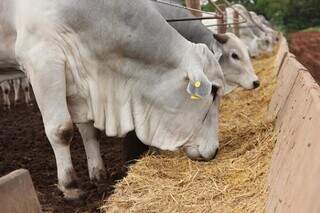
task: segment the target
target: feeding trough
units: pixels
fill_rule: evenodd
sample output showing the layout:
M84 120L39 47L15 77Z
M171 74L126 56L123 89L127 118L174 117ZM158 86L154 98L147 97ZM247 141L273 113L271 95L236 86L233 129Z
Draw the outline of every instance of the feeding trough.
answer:
M189 212L208 212L213 210L217 212L318 212L320 208L317 193L319 189L318 178L319 165L316 160L320 149L318 145L319 131L320 95L320 89L307 71L288 50L287 42L283 37L275 56L257 60L253 63L262 82L260 90L254 92L238 91L225 97L221 107L220 132L221 149L217 159L206 163L192 162L181 154L164 153L160 155L147 155L129 168L128 176L118 183L114 194L105 203L103 210L116 212L126 210L133 212L147 211L151 209L158 210Z

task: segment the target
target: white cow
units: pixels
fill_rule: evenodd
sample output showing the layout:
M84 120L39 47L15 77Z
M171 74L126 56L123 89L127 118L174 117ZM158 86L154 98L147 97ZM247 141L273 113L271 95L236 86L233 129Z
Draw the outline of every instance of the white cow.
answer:
M223 53L221 58L219 62L223 71L225 78L226 83L225 86L225 94L230 92L239 85L247 89L255 89L260 86L260 82L258 78L255 74L253 66L249 56L249 49L235 34L231 33L226 33L225 36L226 41L223 45L223 50L222 48Z
M10 85L8 81L4 81L0 83L0 87L2 91L3 96L3 100L4 108L6 109L10 109L11 107L10 97L9 97L11 89Z
M255 20L255 21L263 30L271 40L272 44L276 44L279 40L279 36L278 32L271 28L271 27L270 23L266 20L264 16L260 15L257 15L255 12L251 11L250 12L251 17Z
M250 57L256 57L260 55L261 54L261 50L259 50L259 45L260 39L250 30L239 30L240 34L239 37L243 43L247 46L249 53ZM201 22L206 26L213 32L216 33L218 32L218 23L219 25L218 19L212 19L210 20L206 19ZM230 18L226 18L226 23L230 24L234 22L233 19L233 12L234 11L227 7L226 12L227 10L226 16ZM205 14L204 12L203 17L210 17L213 15ZM234 31L232 28L228 28L228 31L234 33Z
M247 22L240 25L240 38L244 35L252 35L252 31L258 38L258 48L260 51L260 53L264 52L268 52L269 53L273 51L273 47L272 38L269 34L264 31L263 27L260 26L251 16L249 12L243 5L239 4L232 5L242 16L246 18ZM234 16L235 10L231 8L226 8L228 20L228 22L232 21Z
M236 36L233 33L219 34L212 28L207 29L200 21L192 21L184 22L178 21L180 22L170 22L169 24L177 30L180 34L193 43L201 43L206 44L209 48L217 57L225 77L227 87L225 91L227 93L232 91L236 86L240 86L246 89L254 89L258 87L260 83L258 78L255 73L248 52L248 47ZM194 18L191 12L187 10L159 3L154 3L156 7L163 17L167 19ZM203 20L204 23L209 20Z
M220 97L223 93L224 78L220 66L211 51L204 44L193 44L182 37L166 22L149 1L141 0L26 0L3 0L0 5L0 27L0 38L4 40L10 50L14 50L16 58L8 57L3 61L16 59L21 69L28 74L42 116L46 134L51 144L56 157L59 187L67 199L76 199L83 193L76 183L76 175L71 161L70 148L73 132L73 123L77 124L82 136L88 160L89 174L91 180L99 180L105 171L95 133L95 128L105 131L108 136L124 136L130 131L135 130L139 139L146 144L165 150L184 149L190 158L209 160L214 157L218 147L218 109Z
M258 87L260 83L254 71L248 52L248 48L234 33L218 34L216 27L207 27L203 24L212 24L217 23L217 19L213 20L203 20L202 24L201 21L185 21L169 22L169 24L179 32L185 38L194 43L205 43L217 58L222 69L226 81L225 88L225 95L238 86L240 86L246 89L254 89ZM142 153L148 150L148 146L143 145L136 136L134 132L132 132L127 135L123 141L124 143L124 147L123 151L125 159L129 160L137 158ZM182 8L175 7L157 2L154 3L159 12L166 20L191 18L195 18L190 11ZM174 0L174 4L180 4L180 1Z

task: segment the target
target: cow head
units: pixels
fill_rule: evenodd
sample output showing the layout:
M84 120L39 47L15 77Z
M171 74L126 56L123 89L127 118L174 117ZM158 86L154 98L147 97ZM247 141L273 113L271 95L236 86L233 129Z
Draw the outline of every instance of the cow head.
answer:
M185 51L181 61L178 66L173 71L167 72L161 77L161 81L158 80L153 83L148 90L143 89L144 96L140 103L136 101L133 102L138 105L132 108L138 110L134 113L135 117L135 127L137 135L141 141L148 145L164 150L170 150L183 149L191 159L200 159L209 160L213 158L219 146L218 135L218 116L219 100L224 92L224 77L220 65L213 54L205 44L191 44L191 48Z
M193 133L187 142L182 146L188 157L192 159L203 160L209 160L215 157L219 146L218 135L218 113L220 98L224 92L224 76L220 66L213 53L203 44L198 44L194 46L195 49L193 53L198 60L193 62L194 68L189 69L193 71L187 73L188 84L187 91L191 96L191 101L193 98L191 105L198 104L197 110L200 117L189 121L194 122L199 122L195 126ZM190 58L187 59L191 62Z
M271 36L272 43L273 45L277 44L281 35L276 31L271 28L270 28L267 26L265 26L265 29L267 33L269 36L270 38Z
M250 58L248 48L239 38L232 33L227 33L225 34L214 34L214 38L222 45L222 55L219 62L223 71L226 83L228 87L225 92L228 93L230 89L234 86L238 85L246 89L256 89L259 85L259 80L254 71Z
M270 53L273 51L273 41L271 35L266 33L263 33L261 37L260 37L258 41L258 45L259 49L263 52Z
M276 44L279 40L279 33L275 30L274 30L272 26L266 19L263 15L258 15L254 13L250 12L250 13L255 14L254 16L257 21L257 22L264 30L269 37L271 37L273 45L274 44Z
M248 28L245 28L240 30L240 34L239 37L243 43L247 46L249 53L250 57L254 58L259 56L261 53L261 52L258 46L259 42L259 38Z

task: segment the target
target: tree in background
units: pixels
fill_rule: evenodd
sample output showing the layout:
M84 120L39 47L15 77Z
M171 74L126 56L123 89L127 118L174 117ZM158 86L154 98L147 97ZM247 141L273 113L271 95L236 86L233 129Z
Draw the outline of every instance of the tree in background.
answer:
M286 16L284 18L284 23L289 29L296 30L303 29L315 26L320 26L320 4L319 0L290 0L289 4L288 5Z

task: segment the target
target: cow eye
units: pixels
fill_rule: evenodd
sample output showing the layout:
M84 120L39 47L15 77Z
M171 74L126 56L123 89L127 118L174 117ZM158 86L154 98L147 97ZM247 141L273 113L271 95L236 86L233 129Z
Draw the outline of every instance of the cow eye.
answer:
M232 53L231 57L236 60L239 60L240 59L238 55L236 53Z

